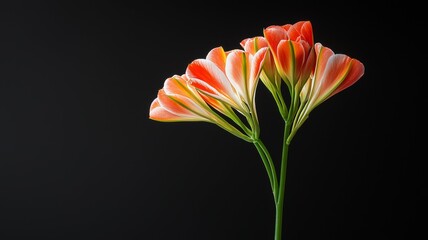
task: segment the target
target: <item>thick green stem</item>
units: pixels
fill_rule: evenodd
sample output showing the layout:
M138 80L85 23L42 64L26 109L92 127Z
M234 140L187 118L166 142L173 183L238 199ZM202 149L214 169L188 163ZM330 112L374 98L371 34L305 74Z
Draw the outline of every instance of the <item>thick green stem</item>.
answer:
M287 139L290 132L291 127L291 123L286 122L284 130L283 146L280 173L280 178L278 191L276 204L275 231L275 240L282 240L283 217L283 208L285 195L286 175L287 168L288 156L289 143L287 143Z

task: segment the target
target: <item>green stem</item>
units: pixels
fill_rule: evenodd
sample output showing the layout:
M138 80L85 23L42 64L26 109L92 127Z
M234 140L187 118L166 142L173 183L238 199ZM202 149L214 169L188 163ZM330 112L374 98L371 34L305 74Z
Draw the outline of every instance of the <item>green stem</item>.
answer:
M288 155L289 143L287 143L287 139L289 134L290 134L291 125L292 124L287 121L285 124L284 131L283 146L282 153L282 157L280 173L280 180L276 204L275 231L275 240L281 240L282 235L283 219L283 208L285 195L286 173L287 169Z
M288 115L288 111L287 106L282 95L281 91L279 90L275 93L277 94L274 94L277 105L282 118L285 120L286 120Z
M277 201L278 183L276 174L276 170L269 152L263 143L259 138L258 140L254 141L254 144L258 151L261 157L267 173L269 178L273 194L274 199L275 203Z

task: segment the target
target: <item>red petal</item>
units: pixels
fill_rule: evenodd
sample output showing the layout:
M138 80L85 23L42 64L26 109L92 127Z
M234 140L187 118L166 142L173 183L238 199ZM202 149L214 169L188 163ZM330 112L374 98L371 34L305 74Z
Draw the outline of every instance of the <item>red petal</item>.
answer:
M294 27L297 28L300 33L301 37L302 35L305 41L306 41L312 46L314 45L313 30L312 25L310 21L300 21L296 23L295 22Z
M279 26L270 26L264 30L264 36L268 43L272 51L272 53L276 55L277 51L277 47L280 41L283 40L287 40L289 39L287 33L287 32L283 27Z

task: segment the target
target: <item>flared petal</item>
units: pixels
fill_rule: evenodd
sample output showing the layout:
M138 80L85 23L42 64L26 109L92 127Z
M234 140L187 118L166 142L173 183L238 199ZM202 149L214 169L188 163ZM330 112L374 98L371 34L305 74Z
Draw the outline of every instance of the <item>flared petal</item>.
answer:
M340 85L330 96L330 97L336 94L337 93L342 91L351 86L356 82L364 75L365 69L364 65L358 60L356 59L351 59L350 65L349 67L349 71L347 75L343 81Z
M153 100L150 106L149 119L155 120L157 121L168 122L187 121L185 118L178 116L168 111L159 104L159 100L157 98Z
M319 91L320 91L318 98L321 100L326 98L332 94L340 85L345 79L349 72L351 64L351 59L345 55L341 54L337 54L332 56L329 58L322 75L320 81Z
M190 98L196 98L198 97L197 92L193 89L195 88L189 88L186 77L185 76L173 75L175 76L166 79L163 86L163 90L167 95L172 94L176 94L186 96Z
M158 91L157 99L153 105L153 113L151 113L153 117L157 116L159 120L166 121L208 121L210 120L197 112L200 108L195 106L194 102L182 96L178 95L166 95L163 89Z
M318 95L320 90L322 77L326 68L329 59L334 53L331 49L323 47L321 43L316 43L314 49L315 47L316 59L316 66L314 72L314 76L312 80L312 84L309 98L310 98L312 102L314 102Z
M339 92L349 87L359 80L364 75L364 65L359 61L343 54L336 54L330 49L321 45L320 43L315 43L316 65L314 73L307 83L303 87L300 93L300 100L302 104L294 121L291 133L288 142L308 117L312 110L325 101Z
M226 60L227 54L224 50L223 47L217 47L213 49L207 54L206 59L216 64L220 69L223 73L225 70Z
M364 73L364 65L359 61L343 54L335 54L332 50L317 43L316 46L317 60L317 64L313 81L312 93L310 95L310 104L312 109L335 94L349 87L361 78Z
M204 94L209 98L215 98L212 100L207 100L210 102L220 101L227 104L240 111L245 111L246 108L243 106L242 101L239 95L234 87L223 71L214 63L208 60L204 59L197 59L189 64L186 70L186 74L189 80L189 83L200 91Z
M236 94L235 90L231 84L229 80L223 71L214 63L208 60L204 59L197 59L189 64L186 70L186 74L188 78L192 85L199 89L212 93L218 93L224 96L231 98L232 100L236 100ZM211 88L207 88L206 86L211 86ZM202 82L206 83L207 85L202 84Z

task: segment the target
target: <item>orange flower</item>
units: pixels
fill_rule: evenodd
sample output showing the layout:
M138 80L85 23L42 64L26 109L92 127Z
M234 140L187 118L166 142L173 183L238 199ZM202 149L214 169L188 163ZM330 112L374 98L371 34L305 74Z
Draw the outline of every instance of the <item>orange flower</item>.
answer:
M242 50L237 49L225 52L222 47L218 47L211 50L207 55L206 59L198 59L191 62L186 69L186 74L189 80L189 84L195 87L209 104L235 121L239 120L230 108L235 109L246 117L254 133L253 137L258 137L258 123L255 102L255 95L261 69L268 48L261 49L254 55Z
M163 88L158 91L157 97L152 102L150 107L149 118L153 120L164 122L179 122L200 121L209 122L215 124L236 136L246 141L251 141L248 137L225 120L216 113L213 110L204 100L200 95L195 88L189 85L187 77L184 75L175 75L165 80Z
M261 81L263 82L266 87L270 90L272 94L276 94L279 90L281 85L281 79L276 68L274 60L273 55L268 52L265 58L260 76ZM261 49L268 47L268 42L264 37L259 36L251 38L247 38L241 41L240 44L246 52L248 52L253 55L254 55Z
M213 100L219 101L228 105L243 113L247 113L249 109L254 102L255 92L257 85L261 68L267 49L263 49L254 56L244 51L237 49L225 52L222 47L218 47L211 50L205 59L198 59L191 62L186 69L186 73L190 84L196 88L207 98L210 103Z
M315 63L315 57L313 51L314 40L313 39L312 24L308 21L300 21L292 25L288 24L280 26L278 25L272 25L264 29L264 34L274 58L277 69L281 77L286 83L290 91L299 92L311 74Z
M170 122L181 121L201 121L212 122L214 117L208 106L194 89L187 85L186 76L180 76L176 75L165 80L163 88L158 91L157 98L151 103L150 109L149 118L153 120Z
M336 54L330 49L319 43L314 43L312 26L309 21L299 21L294 24L278 25L272 25L264 29L263 35L244 39L240 43L243 50L224 51L223 47L218 47L211 50L204 59L196 59L187 66L185 74L180 76L176 75L166 80L163 89L159 90L157 98L152 102L150 109L150 118L159 121L203 121L215 124L236 136L246 141L254 144L264 164L271 186L275 207L275 229L274 238L278 240L282 239L283 231L283 209L289 148L291 140L314 108L336 94L351 86L363 76L365 70L363 65L360 61L342 54ZM259 78L273 95L284 122L284 132L280 168L278 172L270 153L259 137L260 129L256 110L255 97ZM281 86L283 80L289 89L289 101L284 101Z
M320 104L336 94L344 90L352 85L356 82L363 76L365 69L363 64L358 60L343 54L336 54L330 49L317 42L315 45L316 60L317 59L313 77L306 84L300 93L300 100L302 104L298 114L295 119L293 126L293 133L301 126L308 116L311 111Z

